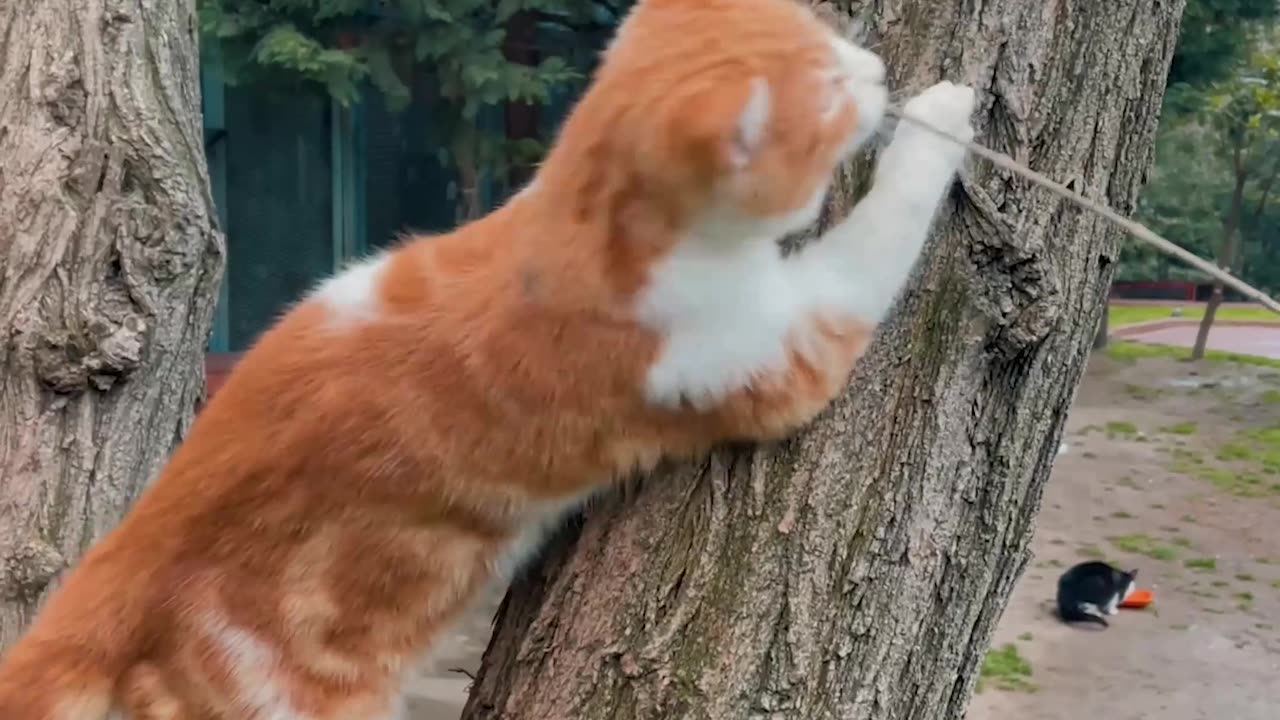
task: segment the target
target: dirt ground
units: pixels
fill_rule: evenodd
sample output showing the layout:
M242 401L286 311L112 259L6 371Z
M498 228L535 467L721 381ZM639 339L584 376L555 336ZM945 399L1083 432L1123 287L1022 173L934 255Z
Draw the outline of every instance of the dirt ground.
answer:
M1033 542L1035 560L1016 588L992 644L997 653L1023 659L1022 672L1010 673L1008 662L994 668L968 712L968 720L992 720L1016 717L1044 720L1091 717L1125 720L1142 718L1260 720L1280 717L1280 474L1280 434L1258 431L1280 425L1280 371L1223 364L1199 366L1160 358L1119 365L1104 357L1095 359L1069 418L1065 452L1057 459ZM1052 604L1058 576L1066 566L1097 556L1139 572L1139 587L1154 589L1157 601L1145 610L1121 610L1108 630L1064 626L1054 617Z
M967 720L1102 718L1125 720L1159 717L1163 720L1272 720L1280 711L1280 370L1222 364L1196 365L1154 358L1127 365L1101 356L1094 360L1069 418L1065 444L1048 487L1033 546L1036 558L1016 589L992 645L1007 662L991 665ZM1142 611L1121 610L1108 631L1064 626L1054 617L1052 605L1057 578L1064 568L1093 556L1139 570L1139 587L1155 589L1156 603ZM410 720L457 720L469 680L451 668L475 670L486 642L497 601L495 596L466 620L411 689Z

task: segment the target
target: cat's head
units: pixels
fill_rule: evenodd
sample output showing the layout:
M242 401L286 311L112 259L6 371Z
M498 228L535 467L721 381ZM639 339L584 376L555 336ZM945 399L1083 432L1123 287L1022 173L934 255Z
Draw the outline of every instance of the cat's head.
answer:
M1136 577L1138 574L1138 569L1134 569L1127 571L1115 570L1117 578L1117 584L1121 591L1122 600L1127 598L1135 592L1136 588Z
M817 217L835 168L873 133L887 106L883 63L876 55L845 40L796 0L639 0L607 50L592 86L566 126L563 138L588 137L596 146L575 156L584 165L604 160L629 166L631 181L675 204L678 209L713 220L740 234L777 236L801 228Z

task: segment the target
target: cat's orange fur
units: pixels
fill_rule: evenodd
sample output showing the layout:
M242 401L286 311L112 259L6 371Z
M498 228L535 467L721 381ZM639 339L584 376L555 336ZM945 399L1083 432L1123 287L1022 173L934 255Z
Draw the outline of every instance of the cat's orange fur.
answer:
M560 515L626 472L651 467L660 457L701 452L721 440L779 438L816 415L841 388L889 300L836 301L842 283L859 285L857 272L839 276L819 254L804 283L784 286L793 314L738 318L775 301L718 299L756 281L752 263L782 267L774 240L812 220L834 169L880 120L885 98L880 61L836 37L802 6L786 0L643 0L628 18L533 184L497 212L444 237L420 238L329 281L291 311L246 355L158 478L117 529L90 550L0 665L0 717L4 720L101 720L113 710L129 720L379 720L397 718L401 677L486 584L503 578ZM924 214L908 234L868 253L897 252L888 298L901 286L957 160L935 163L926 194L884 181L884 211ZM917 138L898 155L926 165L942 150ZM953 113L967 116L973 98L948 85ZM732 332L743 348L721 353L715 334ZM800 293L835 277L830 295ZM717 330L716 317L740 322Z

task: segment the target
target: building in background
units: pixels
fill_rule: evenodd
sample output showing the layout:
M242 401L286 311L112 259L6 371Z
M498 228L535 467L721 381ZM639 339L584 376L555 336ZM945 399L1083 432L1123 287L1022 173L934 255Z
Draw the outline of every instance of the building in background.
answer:
M412 88L412 102L403 112L390 112L384 99L370 89L358 103L344 109L321 88L303 84L287 92L226 83L215 43L207 43L201 61L205 150L220 224L226 235L228 256L208 354L209 391L214 392L238 357L290 305L322 279L354 260L395 242L402 234L444 232L455 226L456 177L440 160L441 137L434 137L431 119L435 97L428 72L405 80ZM531 116L519 107L498 107L477 119L487 130L526 138L531 132L548 142L575 98L566 93L532 115L533 128L525 127ZM609 33L597 32L544 32L538 42L571 44L577 67L584 76L590 72ZM514 189L506 178L485 177L480 194L486 208L500 204Z

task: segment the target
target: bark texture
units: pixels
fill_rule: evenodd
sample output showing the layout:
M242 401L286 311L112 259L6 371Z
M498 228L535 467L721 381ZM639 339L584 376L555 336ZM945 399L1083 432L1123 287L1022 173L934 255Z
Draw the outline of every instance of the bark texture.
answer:
M195 0L9 0L0 3L0 333L0 649L16 638L60 572L115 521L184 434L203 388L202 364L225 250L217 229L202 147Z
M959 720L964 714L981 658L1015 581L1028 563L1028 544L1065 418L1102 313L1119 237L1106 223L977 160L951 197L909 290L867 354L846 397L801 437L780 446L726 450L695 466L674 467L589 510L583 527L566 531L507 595L464 719L799 718ZM887 58L892 88L917 91L944 77L975 85L981 98L977 121L980 140L1124 212L1131 211L1149 164L1162 94L1182 8L1181 0L848 0L821 4ZM841 216L867 176L865 161L849 169L831 205Z

